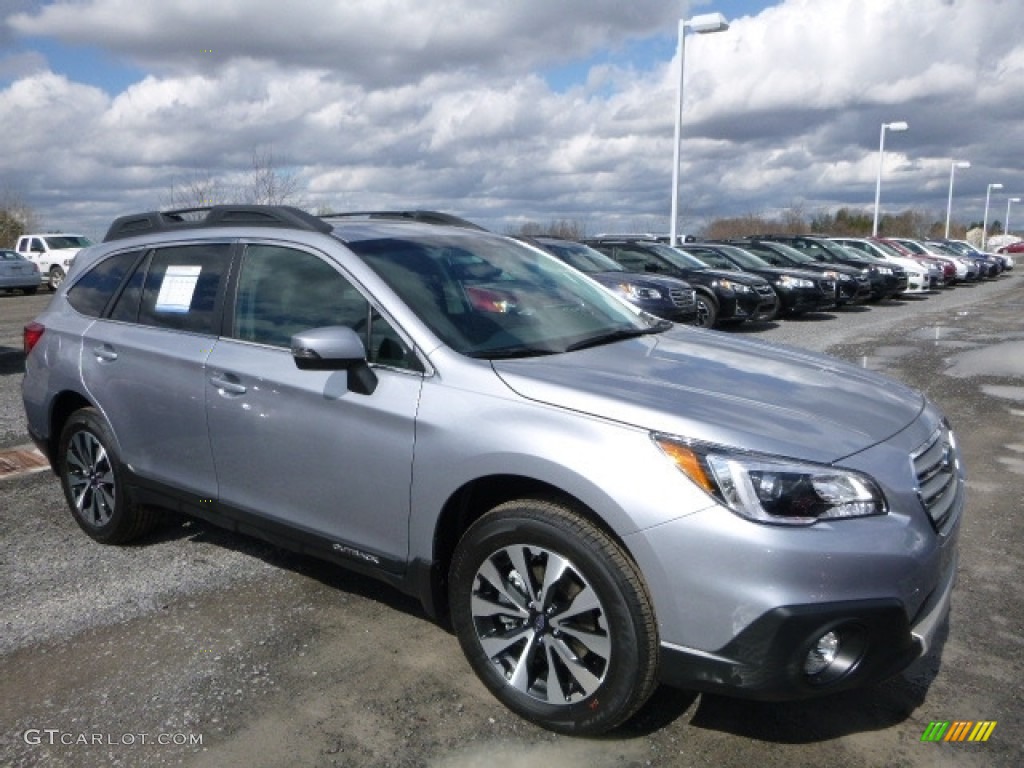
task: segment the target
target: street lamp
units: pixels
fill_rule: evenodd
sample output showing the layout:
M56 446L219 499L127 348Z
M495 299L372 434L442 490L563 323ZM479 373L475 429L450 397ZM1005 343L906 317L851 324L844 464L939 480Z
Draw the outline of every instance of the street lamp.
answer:
M882 170L884 154L884 143L886 130L888 129L894 132L903 132L908 130L908 123L901 121L886 123L881 124L878 171L876 182L876 188L873 225L872 235L877 237L878 231L880 192Z
M1010 233L1010 228L1009 224L1011 203L1017 203L1021 202L1021 197L1012 197L1008 198L1007 205L1007 210L1005 223L1004 230L1004 234L1009 235Z
M987 226L989 209L991 192L993 189L1000 190L1004 187L1001 183L991 183L987 185L986 202L984 211L983 228L981 246L981 250L985 252L987 239Z
M970 161L952 161L951 168L947 209L945 232L945 237L948 241L950 234L951 209L952 201L955 170L958 168L963 169L971 168Z
M724 31L730 27L722 13L711 13L695 16L688 20L680 19L678 27L678 78L673 163L670 234L670 245L677 245L677 230L681 133L683 98L683 86L685 33L688 29L697 34L705 34Z

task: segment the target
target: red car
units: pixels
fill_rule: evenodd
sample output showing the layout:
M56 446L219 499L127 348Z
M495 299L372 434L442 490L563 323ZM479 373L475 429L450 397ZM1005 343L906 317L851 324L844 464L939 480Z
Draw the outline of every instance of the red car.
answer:
M1024 253L1024 241L1019 241L997 249L997 253Z

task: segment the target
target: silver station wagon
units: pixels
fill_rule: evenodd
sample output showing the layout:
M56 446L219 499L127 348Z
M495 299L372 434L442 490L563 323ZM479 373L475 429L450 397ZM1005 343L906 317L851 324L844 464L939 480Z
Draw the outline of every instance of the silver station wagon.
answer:
M633 716L658 684L766 700L796 699L871 684L899 672L928 650L947 615L956 569L965 484L958 447L944 416L925 397L887 378L826 357L666 322L637 309L554 257L508 237L452 224L374 217L320 218L286 207L218 206L200 211L147 213L117 219L102 243L82 251L48 309L26 327L23 396L30 433L50 460L77 523L97 542L122 543L143 536L167 508L357 569L420 598L428 614L451 625L472 668L497 698L521 716L557 732L595 735Z

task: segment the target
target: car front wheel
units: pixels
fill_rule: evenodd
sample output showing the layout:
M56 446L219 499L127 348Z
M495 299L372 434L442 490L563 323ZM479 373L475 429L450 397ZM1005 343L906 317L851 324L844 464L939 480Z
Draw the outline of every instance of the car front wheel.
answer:
M70 417L61 434L57 456L58 470L66 500L77 523L91 538L102 543L114 544L128 542L148 532L158 520L158 512L131 504L125 493L122 466L111 431L102 416L93 408L82 408Z
M635 563L609 535L565 506L538 499L507 502L488 512L465 533L456 550L450 572L449 593L453 626L472 668L493 694L515 713L552 731L575 735L597 735L625 722L648 698L656 685L658 642L653 607Z
M718 313L718 307L714 300L705 295L699 293L696 295L697 313L694 325L698 327L709 328L713 328L717 321Z

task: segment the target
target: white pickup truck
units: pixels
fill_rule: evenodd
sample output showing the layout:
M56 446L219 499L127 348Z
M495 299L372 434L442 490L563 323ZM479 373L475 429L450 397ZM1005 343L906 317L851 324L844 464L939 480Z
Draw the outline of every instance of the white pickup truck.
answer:
M79 250L92 244L88 238L75 234L61 233L57 234L32 234L19 237L15 249L38 266L41 276L41 282L49 287L52 291L56 291L70 268L71 262Z

